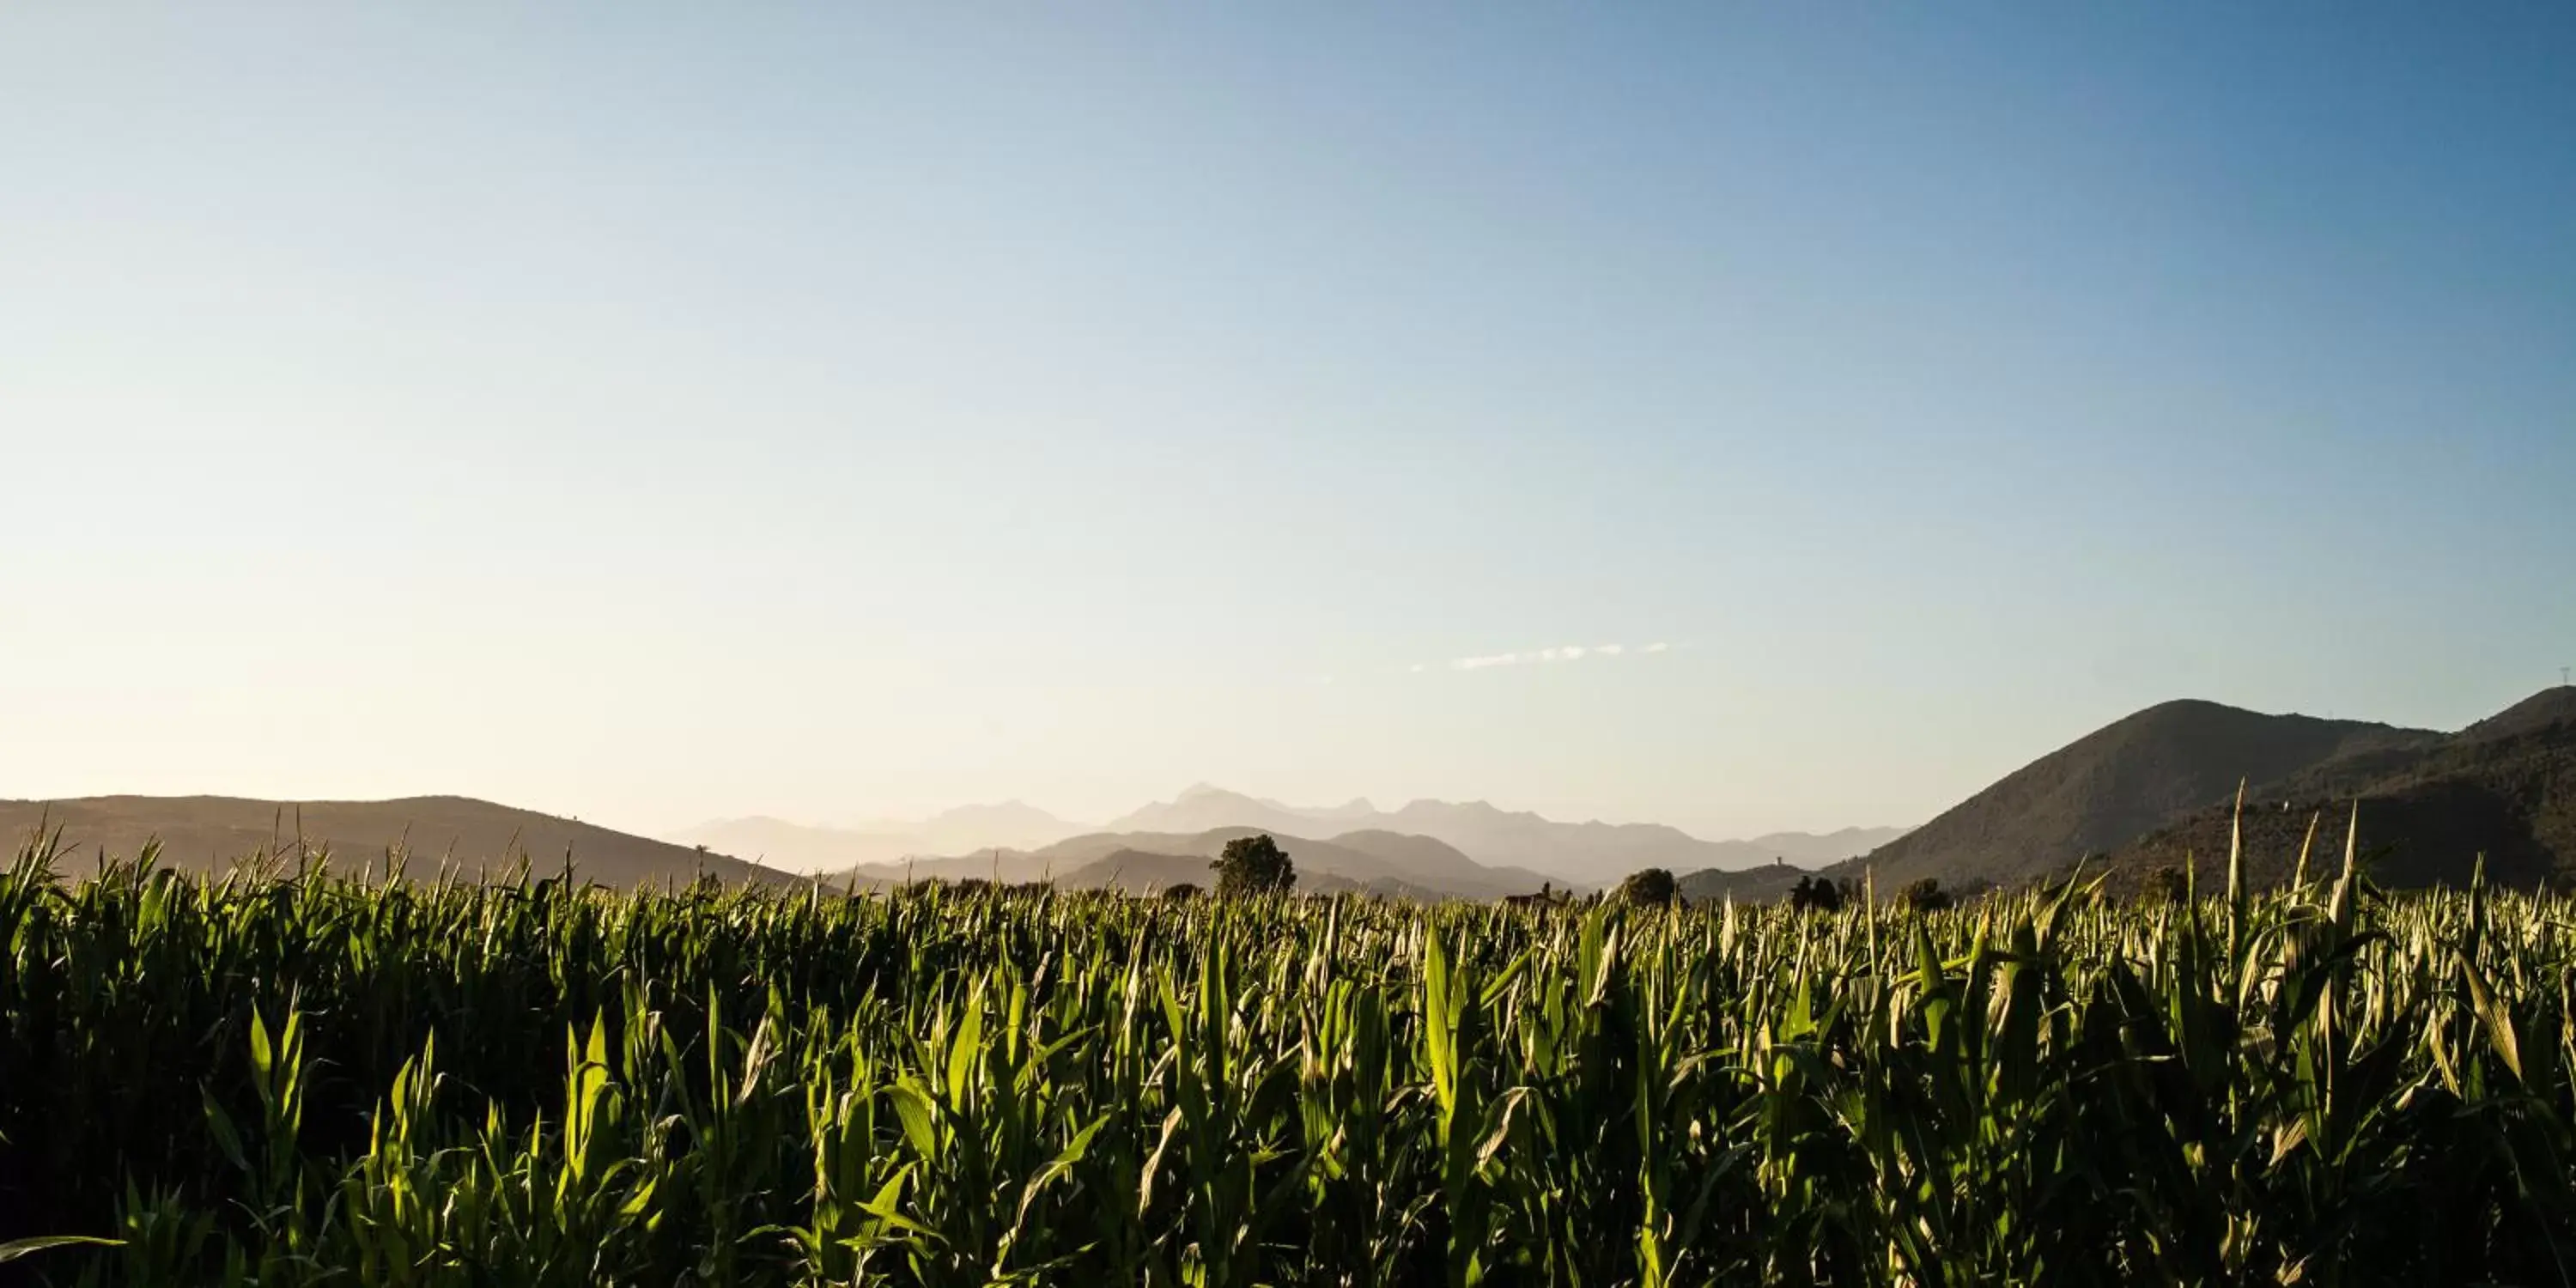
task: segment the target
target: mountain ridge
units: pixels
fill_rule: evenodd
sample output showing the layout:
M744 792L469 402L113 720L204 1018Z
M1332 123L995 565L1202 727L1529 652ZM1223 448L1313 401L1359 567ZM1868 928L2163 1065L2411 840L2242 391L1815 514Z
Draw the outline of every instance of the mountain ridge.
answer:
M2440 732L2292 714L2268 715L2195 698L2152 705L2095 730L2015 770L1909 833L1869 852L1862 860L1882 887L1894 888L1915 880L2021 882L2064 868L2083 856L2116 850L2188 813L2230 798L2241 784L2271 782L2349 756L2405 751L2442 739Z
M2118 887L2133 888L2157 870L2192 865L2204 880L2222 880L2230 847L2238 847L2248 881L2268 886L2293 876L2304 849L2312 872L2339 860L2348 840L2384 885L2461 884L2483 862L2491 881L2524 886L2576 876L2576 687L2542 690L2456 732L2251 711L2193 698L2159 703L2111 722L2023 765L1907 834L1856 859L1811 870L1834 880L1874 879L1883 893L1926 878L1955 887L2021 884L2063 876L2080 861ZM1777 898L1811 869L1781 864L1768 869L1686 873L1680 884L1693 897Z
M2576 689L2563 686L2536 695L2427 745L2344 756L2277 780L2251 785L2242 814L2230 803L2193 810L2103 858L2115 878L2131 883L2158 869L2191 864L2205 874L2223 872L2226 854L2240 839L2248 879L2261 886L2288 879L2313 826L2312 871L2338 862L2348 840L2382 885L2463 884L2478 864L2495 884L2528 887L2576 874Z

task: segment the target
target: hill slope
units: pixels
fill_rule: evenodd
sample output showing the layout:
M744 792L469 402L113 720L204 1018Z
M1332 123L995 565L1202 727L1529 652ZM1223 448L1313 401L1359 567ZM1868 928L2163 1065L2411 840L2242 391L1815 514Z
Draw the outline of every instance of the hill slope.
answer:
M580 876L604 885L631 887L662 881L686 882L705 872L724 880L787 881L793 876L739 860L545 814L462 797L425 797L363 802L282 802L239 798L110 796L54 802L0 801L0 835L15 843L41 828L59 828L67 851L65 873L85 871L95 854L128 858L157 838L166 865L200 871L218 871L259 852L292 851L300 834L307 846L330 849L337 862L379 869L388 849L400 846L409 854L409 872L434 876L445 862L461 872L501 872L523 854L540 875L558 869L569 853Z
M1883 889L1928 876L1955 884L1979 879L2011 884L2061 869L2083 856L2118 849L2193 812L2231 800L2241 782L2270 783L2348 758L2405 758L2443 741L2441 733L2360 722L2257 713L2203 701L2185 700L2149 707L2040 758L1867 857Z
M2448 738L2402 749L2380 749L2340 758L2256 787L2242 821L2248 875L2257 884L2274 884L2291 876L2312 818L2317 820L2316 866L2337 865L2357 810L2357 851L2371 858L2371 874L2384 884L2407 886L2463 882L2483 854L2490 880L2525 887L2576 872L2576 687L2547 690ZM2232 807L2214 806L2188 814L2111 856L2111 865L2124 880L2192 859L2205 877L2221 873L2236 820Z

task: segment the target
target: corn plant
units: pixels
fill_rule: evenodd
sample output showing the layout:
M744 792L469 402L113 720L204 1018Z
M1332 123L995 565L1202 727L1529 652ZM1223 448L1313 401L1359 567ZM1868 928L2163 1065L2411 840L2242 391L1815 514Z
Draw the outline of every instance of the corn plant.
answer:
M2569 1283L2576 1275L2576 906L2559 896L2487 888L2399 895L2373 887L2353 855L2280 889L2128 903L2080 880L1927 912L1856 900L1834 913L1751 907L1523 909L1284 895L1181 901L1011 891L603 890L522 869L501 882L342 878L318 855L213 879L164 870L149 852L74 880L39 842L0 878L0 1272L93 1284L757 1284L1540 1285L2176 1283Z

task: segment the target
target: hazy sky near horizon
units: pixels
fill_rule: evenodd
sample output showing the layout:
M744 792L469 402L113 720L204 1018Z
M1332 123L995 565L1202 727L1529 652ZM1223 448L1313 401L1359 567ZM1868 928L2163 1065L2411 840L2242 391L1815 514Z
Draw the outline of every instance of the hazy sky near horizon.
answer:
M2454 728L2554 681L2576 641L2576 7L2481 6L1408 6L10 5L0 22L0 796L213 792L310 799L458 791L646 831L747 812L831 821L1009 797L1097 820L1202 778L1289 800L1479 798L1563 816L1667 820L1713 835L1919 820L2030 758L2137 707L2175 696Z

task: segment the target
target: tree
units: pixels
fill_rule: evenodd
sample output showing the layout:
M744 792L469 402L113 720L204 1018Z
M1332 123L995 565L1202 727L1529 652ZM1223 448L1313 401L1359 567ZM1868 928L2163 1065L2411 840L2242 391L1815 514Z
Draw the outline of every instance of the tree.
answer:
M1919 912L1937 911L1951 906L1952 898L1950 893L1941 889L1938 879L1926 877L1910 883L1899 892L1898 901L1903 907Z
M1787 901L1791 908L1799 911L1832 912L1839 910L1842 904L1842 891L1832 880L1820 875L1809 875L1800 878L1789 891Z
M1628 903L1661 905L1676 902L1679 897L1677 882L1669 869L1649 868L1632 874L1624 880L1619 888L1620 899Z
M1290 856L1267 833L1228 841L1219 857L1209 865L1217 874L1217 894L1236 895L1286 892L1294 886L1295 874Z

